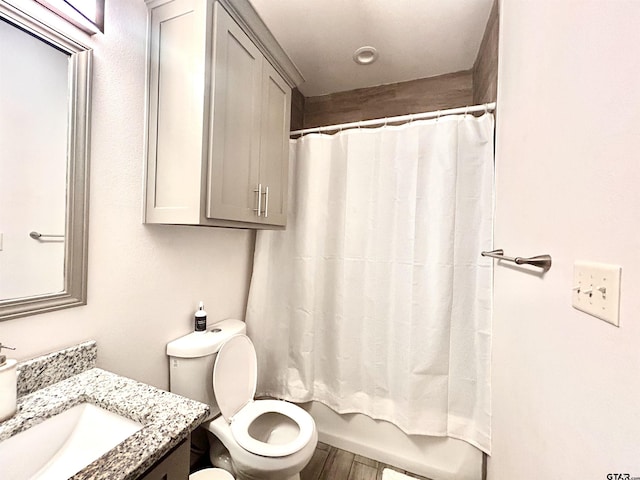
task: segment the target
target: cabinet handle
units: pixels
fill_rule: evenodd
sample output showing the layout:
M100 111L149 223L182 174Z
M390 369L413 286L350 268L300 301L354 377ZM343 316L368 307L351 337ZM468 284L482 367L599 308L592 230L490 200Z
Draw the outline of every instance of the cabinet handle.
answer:
M265 204L264 217L267 218L268 216L268 212L269 194L269 188L267 185L265 188Z
M262 188L261 184L258 184L258 188L253 191L258 194L257 195L257 209L253 209L254 212L256 212L258 217L262 216L261 215L261 208L262 192Z

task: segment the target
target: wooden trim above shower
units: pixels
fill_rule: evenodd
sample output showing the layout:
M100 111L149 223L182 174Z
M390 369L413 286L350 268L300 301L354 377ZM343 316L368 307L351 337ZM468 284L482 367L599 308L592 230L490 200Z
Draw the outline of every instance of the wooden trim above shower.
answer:
M499 26L499 5L497 0L495 0L489 16L481 45L473 67L473 103L476 104L495 102L497 98L498 54Z
M304 125L304 120L305 98L303 94L296 88L292 89L291 104L291 131L303 129Z
M304 98L303 128L306 128L415 113L468 105L472 104L472 71L464 71L429 78L359 89L320 96ZM292 120L292 130L294 125Z

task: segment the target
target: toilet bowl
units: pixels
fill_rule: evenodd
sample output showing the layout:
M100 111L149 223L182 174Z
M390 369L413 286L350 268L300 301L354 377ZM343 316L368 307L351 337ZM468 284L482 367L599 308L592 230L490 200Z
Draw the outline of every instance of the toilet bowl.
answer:
M212 442L221 442L229 454L233 471L237 479L242 480L299 480L299 472L307 465L313 454L317 445L317 433L314 428L311 440L297 452L281 457L268 457L252 453L242 447L236 442L226 421L223 417L219 417L214 420L207 422L203 425L209 435ZM211 461L214 465L219 463L214 447L211 451Z
M257 361L254 347L249 338L242 334L233 336L219 350L213 373L213 386L221 415L213 420L205 423L203 427L221 441L228 451L234 472L239 480L282 480L299 478L298 474L311 458L317 444L317 432L314 421L308 413L294 404L279 400L254 400L257 376Z
M229 319L215 324L208 332L196 332L170 342L166 348L170 359L170 391L210 404L212 415L202 425L210 439L210 458L213 465L231 471L237 480L299 480L299 473L310 460L316 448L318 437L315 423L308 413L296 405L282 400L255 400L257 373L257 361L255 349L250 339L245 335L246 329L244 323L238 320Z

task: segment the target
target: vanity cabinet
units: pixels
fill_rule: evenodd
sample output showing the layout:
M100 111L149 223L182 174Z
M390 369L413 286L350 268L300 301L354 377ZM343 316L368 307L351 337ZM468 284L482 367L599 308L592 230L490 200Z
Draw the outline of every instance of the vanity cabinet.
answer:
M226 226L248 228L278 228L286 225L288 158L288 142L290 119L291 86L265 56L263 52L217 0L175 0L168 2L150 2L148 86L148 119L145 223Z
M189 476L190 464L190 440L188 438L163 457L140 477L137 480L187 480Z

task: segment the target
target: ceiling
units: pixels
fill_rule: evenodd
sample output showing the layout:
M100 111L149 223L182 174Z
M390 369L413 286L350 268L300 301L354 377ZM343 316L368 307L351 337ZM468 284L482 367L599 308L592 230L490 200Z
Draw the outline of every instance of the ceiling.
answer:
M305 82L299 86L300 91L308 97L365 87L423 78L470 69L478 52L493 0L249 0L255 9L305 78ZM358 65L351 59L355 50L366 45L375 47L379 53L378 61L369 65Z

